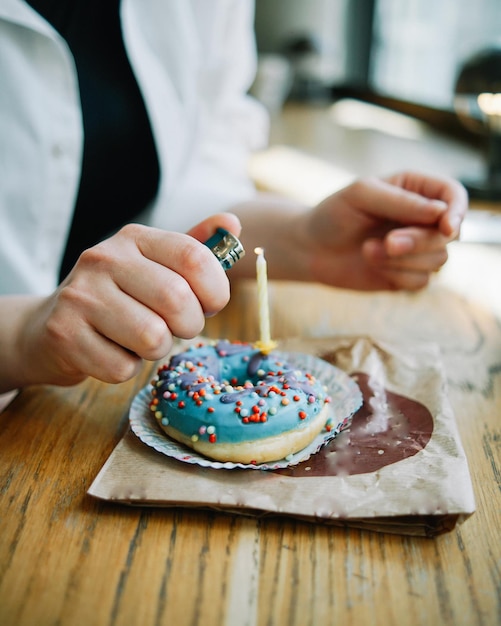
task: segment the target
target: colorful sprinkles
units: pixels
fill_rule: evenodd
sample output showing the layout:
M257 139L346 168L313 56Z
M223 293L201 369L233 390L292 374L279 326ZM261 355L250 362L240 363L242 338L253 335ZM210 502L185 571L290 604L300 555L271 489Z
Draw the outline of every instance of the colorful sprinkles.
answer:
M208 344L200 344L175 357L168 363L158 368L157 376L151 383L151 398L149 407L162 426L172 425L175 418L177 430L184 424L181 415L188 416L201 411L199 420L207 422L190 432L183 433L195 441L202 439L215 444L218 440L215 423L211 422L211 418L223 410L228 411L243 425L262 425L264 437L268 436L268 424L280 419L281 414L289 415L291 410L295 413L298 425L317 413L330 400L323 387L319 385L312 374L290 369L282 362L277 369L270 369L259 365L252 370L256 360L267 364L271 360L255 350L250 354L251 345L221 341L214 344L215 357L203 350ZM238 364L238 369L245 372L244 378L230 370L227 376L221 375L219 364L231 358Z

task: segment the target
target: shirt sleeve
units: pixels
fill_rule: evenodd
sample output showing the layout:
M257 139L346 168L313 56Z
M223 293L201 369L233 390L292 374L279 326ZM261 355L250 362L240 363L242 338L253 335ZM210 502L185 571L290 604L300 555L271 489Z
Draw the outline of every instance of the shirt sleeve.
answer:
M249 159L252 152L264 148L268 143L269 121L266 109L248 94L254 79L257 63L257 57L254 33L254 19L253 2L244 0L206 2L206 0L196 0L192 3L197 16L200 57L200 67L197 83L199 97L197 108L196 130L188 163L170 196L168 211L159 211L154 224L177 230L186 230L205 217L216 212L228 210L237 203L250 199L256 192L248 172Z

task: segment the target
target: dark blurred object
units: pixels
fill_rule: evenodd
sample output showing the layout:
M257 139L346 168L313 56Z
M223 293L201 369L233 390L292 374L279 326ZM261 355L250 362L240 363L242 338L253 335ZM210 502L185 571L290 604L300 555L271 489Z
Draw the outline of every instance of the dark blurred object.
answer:
M283 50L284 56L289 59L293 71L293 80L290 95L292 99L302 101L306 100L310 101L315 100L329 100L330 96L330 85L326 82L319 69L321 65L323 55L322 44L320 39L311 34L305 33L292 38L284 43Z
M468 190L470 197L487 200L501 200L501 47L493 47L479 52L465 62L460 70L456 81L454 102L456 113L463 124L472 131L485 137L487 152L487 169L486 178L482 180L462 180Z

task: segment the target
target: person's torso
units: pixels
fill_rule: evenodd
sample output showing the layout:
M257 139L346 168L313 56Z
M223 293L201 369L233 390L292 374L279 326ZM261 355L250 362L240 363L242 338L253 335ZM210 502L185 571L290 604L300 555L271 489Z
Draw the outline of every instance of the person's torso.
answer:
M152 203L138 220L162 228L185 231L202 218L249 198L254 193L246 172L249 147L263 144L266 139L266 123L263 111L244 96L255 70L255 53L252 35L252 0L120 0L121 34L131 71L139 88L153 136L159 168L158 186ZM81 182L84 139L78 68L69 46L54 28L23 0L6 0L0 3L0 211L0 293L48 293L54 289ZM106 174L110 159L100 168Z
M158 190L159 166L151 128L141 93L129 62L123 41L120 14L120 0L28 0L29 4L49 22L68 44L76 65L82 111L84 138L81 178L71 226L60 271L60 279L67 274L83 250L97 243L122 225L132 220L149 205Z

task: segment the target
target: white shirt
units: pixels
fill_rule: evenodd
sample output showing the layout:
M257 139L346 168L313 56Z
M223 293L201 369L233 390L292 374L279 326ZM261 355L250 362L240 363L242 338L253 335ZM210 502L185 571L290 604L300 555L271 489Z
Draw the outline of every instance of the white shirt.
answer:
M144 216L144 222L166 229L184 231L207 215L230 208L233 204L252 197L254 189L247 175L247 162L250 151L264 146L267 139L267 118L262 108L246 95L254 76L256 62L252 0L121 0L121 18L125 46L145 102L154 134L161 172L157 198ZM72 56L65 42L51 26L22 0L0 0L0 294L31 293L46 294L55 288L78 190L83 142L83 132L77 76Z

